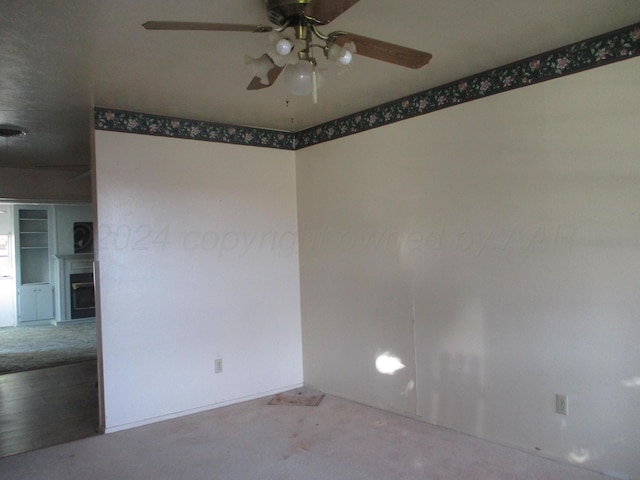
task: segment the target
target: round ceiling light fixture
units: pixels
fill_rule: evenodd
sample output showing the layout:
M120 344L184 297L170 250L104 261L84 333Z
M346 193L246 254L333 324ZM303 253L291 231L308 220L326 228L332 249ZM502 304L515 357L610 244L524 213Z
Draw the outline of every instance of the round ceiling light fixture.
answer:
M24 136L28 134L28 130L22 127L11 125L0 125L0 137L6 138Z

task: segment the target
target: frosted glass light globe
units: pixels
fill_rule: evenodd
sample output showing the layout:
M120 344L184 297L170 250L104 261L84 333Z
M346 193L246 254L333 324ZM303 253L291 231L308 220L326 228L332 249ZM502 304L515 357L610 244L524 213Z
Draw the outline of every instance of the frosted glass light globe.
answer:
M342 65L346 66L350 64L352 60L353 57L351 52L347 49L343 49L340 56L337 58L337 62Z
M284 38L283 38L279 40L278 40L275 45L275 49L276 51L279 55L284 56L288 55L291 51L293 47L293 45L288 39Z
M287 66L284 72L284 81L289 91L295 95L303 96L311 94L313 89L313 74L314 66L308 61L300 61L296 64Z

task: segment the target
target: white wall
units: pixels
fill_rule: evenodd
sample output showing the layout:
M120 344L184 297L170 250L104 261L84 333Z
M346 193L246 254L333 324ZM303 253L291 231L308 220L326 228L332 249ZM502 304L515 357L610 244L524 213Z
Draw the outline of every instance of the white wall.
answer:
M108 432L295 387L302 384L298 257L295 234L297 230L294 152L99 131L95 132L99 277L106 425ZM215 358L223 358L223 373L214 374Z
M297 168L305 383L351 399L420 417L427 421L625 477L640 479L637 451L640 420L640 238L640 134L640 58L524 88L302 150L297 153ZM406 367L391 375L379 374L373 362L384 352L399 358ZM569 395L569 416L555 414L555 393Z

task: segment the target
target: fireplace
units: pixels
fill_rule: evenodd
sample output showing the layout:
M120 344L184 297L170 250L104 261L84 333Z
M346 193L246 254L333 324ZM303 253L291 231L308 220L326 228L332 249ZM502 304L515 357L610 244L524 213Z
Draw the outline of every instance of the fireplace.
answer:
M93 273L74 273L69 275L70 311L70 315L71 319L77 319L82 318L95 317L95 297Z
M96 318L96 299L93 274L93 253L76 253L72 255L55 255L58 262L59 288L56 304L56 324L68 322L82 322Z
M60 286L56 303L57 307L56 318L56 324L68 322L82 322L94 319L96 314L94 279L93 272L93 253L86 254L56 255Z

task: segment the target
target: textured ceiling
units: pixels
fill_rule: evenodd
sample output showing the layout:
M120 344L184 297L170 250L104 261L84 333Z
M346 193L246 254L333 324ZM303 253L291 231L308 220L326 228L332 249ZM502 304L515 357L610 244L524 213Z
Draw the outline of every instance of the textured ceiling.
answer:
M222 32L176 32L144 30L140 25L147 20L203 21L258 24L267 22L263 0L138 0L0 0L0 124L21 125L29 130L29 136L3 141L0 152L0 167L17 167L89 164L90 117L93 105L216 122L288 130L298 130L551 49L603 33L640 21L640 0L401 0L362 0L322 31L346 30L433 53L432 63L417 71L357 56L349 71L339 77L330 70L326 86L320 89L318 104L314 105L310 98L288 95L281 82L266 90L246 91L251 74L245 64L245 55L260 56L269 45L269 34Z

